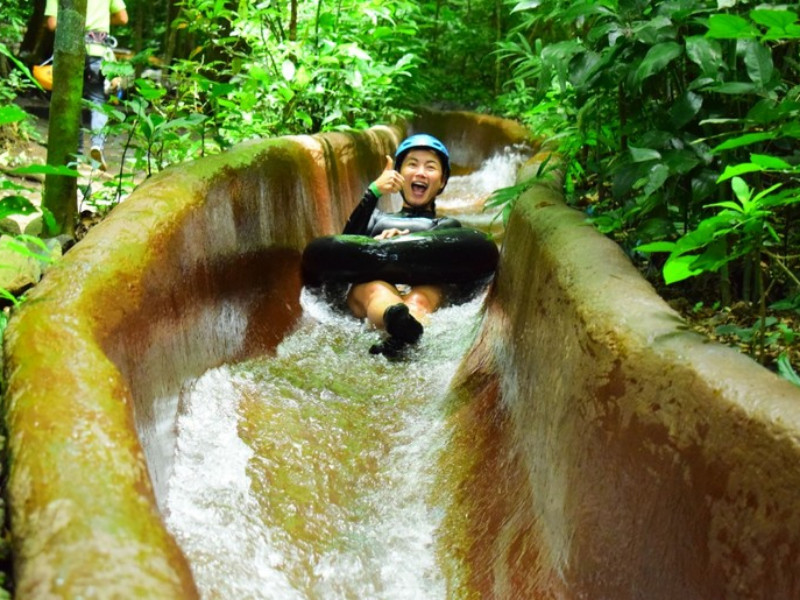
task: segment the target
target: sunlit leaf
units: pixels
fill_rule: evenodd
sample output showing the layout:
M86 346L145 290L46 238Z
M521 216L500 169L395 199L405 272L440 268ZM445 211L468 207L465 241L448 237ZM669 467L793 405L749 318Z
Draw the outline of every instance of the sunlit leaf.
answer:
M689 278L698 275L704 271L690 267L697 257L685 254L685 256L670 257L665 263L662 272L666 284L672 284Z
M771 29L785 32L788 27L798 21L798 15L793 12L785 10L763 9L756 9L749 12L750 18L756 23Z
M751 162L765 169L778 170L787 170L792 169L792 166L781 158L769 155L757 154L751 154Z
M731 210L735 212L741 213L742 209L741 205L732 201L722 201L720 202L713 203L706 205L706 207L725 208Z
M712 149L712 153L717 153L721 151L757 143L764 141L775 139L777 133L773 132L759 132L746 134L727 140Z
M0 107L0 126L14 122L24 121L28 116L27 112L15 104L12 103L5 106Z
M668 252L672 252L676 247L675 242L665 241L659 241L641 245L636 247L636 250L645 253Z
M0 220L13 215L30 215L38 212L38 209L27 199L21 196L7 196L1 199L0 200Z
M11 173L18 175L36 174L53 175L58 175L72 177L78 177L79 174L77 170L64 166L40 165L28 165L30 166L20 167L12 170Z
M747 20L739 16L731 14L715 14L710 16L708 23L708 28L707 37L719 39L742 39L759 37L760 31Z
M135 83L139 94L148 101L156 100L164 96L167 92L167 90L163 88L154 86L149 80L143 79L137 79Z
M310 128L313 126L313 121L311 117L307 112L303 111L295 111L294 115L298 119L303 123L305 127Z
M738 177L734 177L731 182L731 186L733 191L736 196L743 204L750 199L751 195L751 191L748 185L742 178Z
M727 165L724 171L717 180L718 184L733 177L752 172L762 171L763 167L753 163L742 163L735 165Z

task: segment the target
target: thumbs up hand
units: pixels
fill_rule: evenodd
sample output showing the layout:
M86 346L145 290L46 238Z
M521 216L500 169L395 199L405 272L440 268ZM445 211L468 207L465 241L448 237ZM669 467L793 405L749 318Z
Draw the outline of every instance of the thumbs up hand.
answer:
M386 157L386 165L383 172L381 174L373 183L380 191L382 195L397 192L401 189L404 181L404 179L400 173L394 169L394 161L388 154Z

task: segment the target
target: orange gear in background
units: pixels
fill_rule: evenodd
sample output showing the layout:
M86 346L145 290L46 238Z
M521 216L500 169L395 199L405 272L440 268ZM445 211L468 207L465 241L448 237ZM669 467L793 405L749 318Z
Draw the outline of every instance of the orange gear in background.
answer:
M53 68L52 64L46 64L44 65L34 65L32 71L34 77L45 90L52 91L53 81Z

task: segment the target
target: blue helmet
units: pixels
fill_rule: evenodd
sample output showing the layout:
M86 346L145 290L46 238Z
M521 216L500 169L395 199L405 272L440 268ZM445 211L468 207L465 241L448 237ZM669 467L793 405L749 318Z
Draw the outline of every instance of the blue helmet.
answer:
M439 157L442 164L442 168L445 182L449 178L450 172L450 164L449 153L445 145L439 139L427 134L414 134L402 141L396 151L394 167L398 172L407 153L414 149L426 149L434 151Z

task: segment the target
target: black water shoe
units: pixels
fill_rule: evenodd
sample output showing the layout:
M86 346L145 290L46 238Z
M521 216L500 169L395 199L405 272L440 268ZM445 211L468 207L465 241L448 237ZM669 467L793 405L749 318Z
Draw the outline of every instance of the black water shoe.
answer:
M401 302L388 307L383 314L384 326L391 339L393 337L405 343L414 343L418 341L423 332L423 326L411 315L407 306Z
M370 354L382 354L391 360L396 360L402 358L407 347L407 343L395 337L390 336L381 342L373 345L369 350Z

